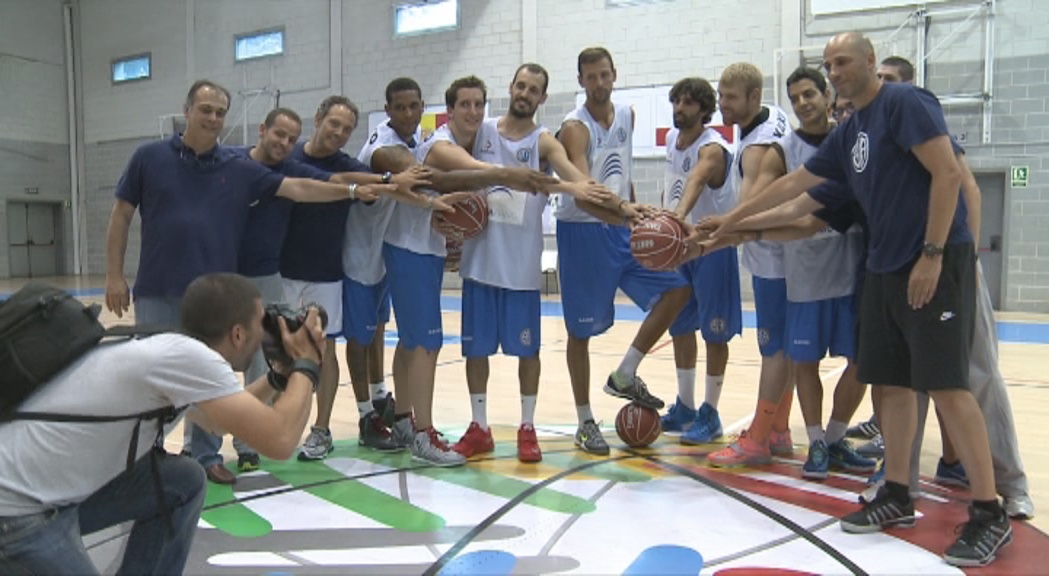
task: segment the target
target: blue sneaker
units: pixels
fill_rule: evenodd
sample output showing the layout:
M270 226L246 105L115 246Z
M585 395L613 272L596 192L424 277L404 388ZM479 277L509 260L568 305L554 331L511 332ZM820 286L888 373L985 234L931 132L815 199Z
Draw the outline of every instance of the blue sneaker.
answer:
M830 464L833 468L842 470L853 473L868 473L875 472L878 466L877 461L861 456L847 439L843 438L829 446L828 450L830 458Z
M697 410L683 405L679 396L676 402L670 406L666 415L662 416L660 420L663 432L683 432L691 426L697 415Z
M969 483L966 472L960 461L952 465L947 465L941 456L938 462L937 468L935 476L935 481L940 484L964 488L969 488Z
M810 444L807 459L803 466L802 473L802 477L808 479L827 479L830 460L827 446L824 440L816 440Z
M709 443L723 435L722 426L717 409L705 402L704 402L696 413L695 418L688 430L681 435L680 442L687 445L699 445Z

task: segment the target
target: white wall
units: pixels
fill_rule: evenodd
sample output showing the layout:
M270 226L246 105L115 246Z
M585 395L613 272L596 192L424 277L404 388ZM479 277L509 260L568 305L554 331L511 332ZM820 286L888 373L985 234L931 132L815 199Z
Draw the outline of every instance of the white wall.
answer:
M0 117L0 135L1 139L64 144L68 143L65 70L65 45L63 33L63 13L61 0L5 0L0 9L0 99L5 111Z

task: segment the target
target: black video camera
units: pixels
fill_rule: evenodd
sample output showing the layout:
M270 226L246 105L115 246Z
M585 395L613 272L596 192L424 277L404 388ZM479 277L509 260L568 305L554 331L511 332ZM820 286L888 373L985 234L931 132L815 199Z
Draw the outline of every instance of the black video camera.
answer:
M265 332L262 343L263 353L268 363L279 362L286 366L290 366L293 360L284 349L278 318L284 318L289 332L296 332L302 325L306 319L309 308L317 308L323 328L327 328L328 317L324 308L318 304L310 303L298 309L293 308L284 303L272 303L265 305L262 323Z

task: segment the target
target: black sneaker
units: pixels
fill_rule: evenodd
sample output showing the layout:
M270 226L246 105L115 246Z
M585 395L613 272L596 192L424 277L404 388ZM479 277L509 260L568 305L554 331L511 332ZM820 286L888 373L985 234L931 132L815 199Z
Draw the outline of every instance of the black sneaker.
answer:
M389 429L383 424L382 419L374 410L359 419L359 432L358 445L380 452L388 453L401 451L405 448L399 445L393 438Z
M626 377L614 370L609 376L603 390L613 396L634 401L644 407L659 410L665 406L663 401L649 392L645 383L639 376Z
M380 416L385 427L392 428L395 418L395 401L392 393L389 392L383 397L371 400L374 411Z
M240 472L249 472L258 470L260 466L260 456L256 453L245 453L238 456L238 460L237 467Z
M860 422L855 426L851 427L846 430L846 437L851 438L869 440L873 438L881 433L879 425L876 419L872 416L868 421Z
M970 567L983 566L995 560L997 552L1011 541L1012 532L1010 522L1004 511L1000 510L997 516L992 512L969 506L969 521L958 526L955 532L961 532L955 542L946 551L943 556L945 562L954 566Z
M913 500L902 505L890 498L887 488L881 487L872 501L864 504L862 509L841 518L840 525L843 531L849 533L868 533L894 527L913 527L915 523L915 514Z

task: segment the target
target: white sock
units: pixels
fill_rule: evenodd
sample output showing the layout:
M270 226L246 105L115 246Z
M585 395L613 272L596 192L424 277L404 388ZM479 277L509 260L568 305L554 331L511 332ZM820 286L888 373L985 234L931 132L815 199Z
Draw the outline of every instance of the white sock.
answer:
M719 401L724 379L724 375L720 375L714 376L710 375L706 375L705 384L705 402L709 404L716 409L718 406Z
M825 440L825 436L824 431L821 426L817 425L813 426L806 426L806 430L810 444L817 441L821 440Z
M522 415L521 422L524 424L534 425L534 417L537 400L537 395L532 395L530 396L521 396Z
M825 438L828 445L834 444L844 438L849 423L837 421L832 419L828 423L826 430Z
M629 347L620 364L617 370L621 375L632 376L636 375L637 369L645 354L632 346Z
M357 404L359 415L362 418L374 410L371 401L358 401Z
M590 405L588 403L587 405L577 406L576 407L579 423L581 424L589 420L594 420Z
M487 430L488 428L486 413L486 394L470 394L473 421L477 423L483 430Z
M693 410L696 408L695 403L695 390L696 368L686 369L677 368L676 373L677 373L678 393L678 400L686 407Z
M384 382L385 381L381 380L375 383L369 384L370 395L372 399L384 399L388 393Z

